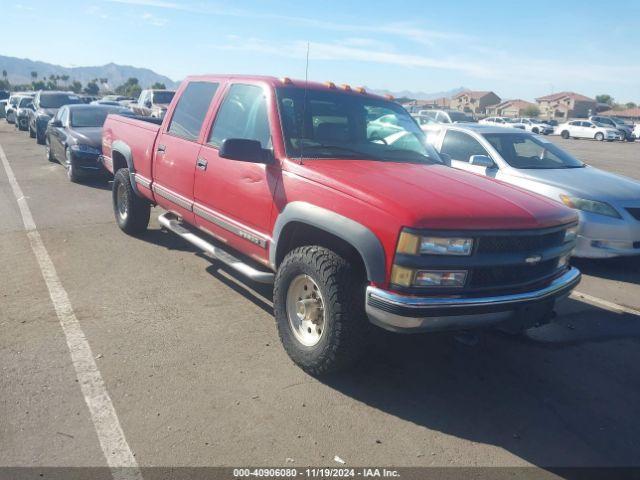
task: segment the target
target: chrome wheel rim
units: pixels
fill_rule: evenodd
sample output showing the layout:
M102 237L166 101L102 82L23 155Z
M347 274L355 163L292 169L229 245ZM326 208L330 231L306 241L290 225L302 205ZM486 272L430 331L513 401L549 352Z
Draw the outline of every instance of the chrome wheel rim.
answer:
M290 284L287 292L286 307L289 324L294 336L302 345L310 347L317 345L324 334L325 326L325 314L324 301L319 288L315 281L309 276L305 274L300 274L294 278Z
M49 159L50 159L50 144L47 138L45 145L45 150L46 158Z
M66 160L67 174L69 178L71 178L73 174L72 168L73 169L70 151L67 149L65 154Z
M117 187L116 193L117 211L119 216L121 220L125 221L128 215L128 211L126 199L126 189L123 183L119 183Z

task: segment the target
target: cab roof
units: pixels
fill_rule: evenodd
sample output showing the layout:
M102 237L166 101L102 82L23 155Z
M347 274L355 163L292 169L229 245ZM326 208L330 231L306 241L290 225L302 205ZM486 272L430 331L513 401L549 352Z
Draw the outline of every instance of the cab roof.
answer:
M307 88L311 90L328 91L334 91L358 95L362 95L373 98L391 100L387 97L371 93L364 89L364 93L358 90L364 87L335 83L329 81L322 83L323 82L308 81L296 79L292 79L287 77L281 78L271 76L232 74L228 74L220 75L212 74L210 75L187 76L184 81L218 81L223 80L232 81L258 81L266 83L274 88L283 87L288 87Z

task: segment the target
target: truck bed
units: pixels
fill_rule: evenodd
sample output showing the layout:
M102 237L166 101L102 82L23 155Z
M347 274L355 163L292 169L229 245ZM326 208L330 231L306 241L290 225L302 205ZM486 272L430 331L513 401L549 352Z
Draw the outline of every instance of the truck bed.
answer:
M105 167L113 173L114 169L113 163L117 162L117 158L112 158L113 142L122 142L130 149L132 159L135 165L135 172L151 182L152 176L152 160L156 139L161 127L161 119L131 115L112 114L107 117L103 129L103 156L110 160L105 162Z

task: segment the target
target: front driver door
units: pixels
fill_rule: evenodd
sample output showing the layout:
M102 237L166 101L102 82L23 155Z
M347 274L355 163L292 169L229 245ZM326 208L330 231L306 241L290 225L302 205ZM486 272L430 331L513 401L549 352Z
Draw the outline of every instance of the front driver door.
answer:
M260 262L267 263L271 214L275 189L281 174L279 164L252 163L222 158L218 153L223 140L232 138L258 140L264 149L270 150L272 146L269 117L269 105L275 102L268 88L259 83L246 82L230 85L219 108L207 139L199 154L194 185L194 210L197 224L232 246L245 252Z
M449 155L451 158L451 166L463 170L488 176L495 177L498 168L491 168L469 164L469 160L472 155L479 155L490 156L486 149L480 143L480 142L468 134L457 130L446 130L439 152Z

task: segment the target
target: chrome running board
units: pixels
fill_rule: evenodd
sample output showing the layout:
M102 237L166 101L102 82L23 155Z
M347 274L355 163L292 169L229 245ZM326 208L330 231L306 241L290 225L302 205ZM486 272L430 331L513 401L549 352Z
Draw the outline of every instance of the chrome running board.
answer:
M275 276L272 272L259 270L245 263L226 251L220 248L215 246L189 229L182 225L178 217L170 211L159 216L158 220L160 224L169 230L175 233L190 243L209 254L229 267L256 282L267 284L273 284Z

